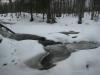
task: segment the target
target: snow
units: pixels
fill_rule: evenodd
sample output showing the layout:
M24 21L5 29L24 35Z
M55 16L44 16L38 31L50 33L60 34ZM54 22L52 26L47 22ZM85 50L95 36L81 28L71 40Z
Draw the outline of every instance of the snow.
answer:
M32 40L16 41L11 39L5 38L4 37L0 35L0 38L4 38L3 39L2 43L0 43L0 75L100 75L100 47L95 49L78 51L71 54L71 55L69 58L58 63L57 62L57 66L56 66L51 69L42 71L32 68L31 68L25 64L26 61L40 54L45 52L42 45L37 41L36 40ZM48 24L44 22L42 22L42 17L40 13L38 16L38 18L34 13L34 22L29 22L29 18L30 16L26 13L25 12L26 18L20 17L22 18L17 19L15 16L12 20L11 16L4 17L0 17L2 21L8 22L14 24L5 24L5 26L6 26L13 30L14 32L19 33L23 33L34 34L46 37L46 39L50 39L55 41L59 41L64 43L78 41L91 41L100 42L100 34L99 36L100 28L100 19L98 22L92 21L91 22L90 17L88 13L85 14L85 18L83 20L83 24L79 25L77 23L77 17L72 17L72 15L66 17L64 14L65 17L57 18L57 23L53 24ZM73 31L80 32L79 34L75 34L65 35L57 32L63 32L65 31ZM77 36L77 38L72 38L73 36Z

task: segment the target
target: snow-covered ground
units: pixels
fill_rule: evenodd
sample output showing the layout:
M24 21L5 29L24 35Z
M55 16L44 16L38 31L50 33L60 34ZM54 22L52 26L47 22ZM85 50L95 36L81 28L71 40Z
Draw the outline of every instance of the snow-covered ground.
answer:
M88 50L84 50L72 53L70 57L69 58L58 63L57 64L54 68L47 70L42 71L31 68L26 65L25 62L26 61L36 56L41 53L45 52L42 45L37 42L39 41L33 40L16 41L11 39L5 38L4 37L0 35L1 39L2 37L3 39L2 43L0 43L0 75L100 75L100 47L95 49ZM42 22L42 17L39 13L38 17L34 15L34 22L29 22L29 16L27 13L24 19L22 16L21 18L17 19L14 17L12 20L10 16L6 17L0 17L1 20L7 22L11 22L11 26L10 24L5 24L8 28L12 29L14 32L19 33L23 33L34 34L46 37L48 39L54 40L55 41L59 41L64 43L78 41L91 41L100 42L100 34L99 36L100 28L100 19L98 22L92 21L91 22L89 14L85 14L85 18L83 20L83 24L77 24L77 17L68 16L55 19L57 20L57 23L53 24L48 24L44 22ZM68 36L63 34L57 33L62 31L72 31L81 32L78 34L71 34ZM73 36L77 36L77 38L72 38Z

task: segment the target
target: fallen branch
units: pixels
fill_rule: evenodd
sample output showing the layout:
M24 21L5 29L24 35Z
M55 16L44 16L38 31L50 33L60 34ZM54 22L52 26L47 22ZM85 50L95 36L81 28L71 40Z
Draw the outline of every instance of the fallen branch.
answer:
M6 30L12 32L10 33L16 34L16 33L12 31L12 30L1 24L0 25L1 29L2 27L6 29Z

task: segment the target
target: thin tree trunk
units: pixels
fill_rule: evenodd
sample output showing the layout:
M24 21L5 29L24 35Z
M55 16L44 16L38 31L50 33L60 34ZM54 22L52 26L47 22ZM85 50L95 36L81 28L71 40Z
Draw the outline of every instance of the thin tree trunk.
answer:
M33 14L32 9L31 7L30 14L31 16L30 21L31 23L34 19L33 18Z

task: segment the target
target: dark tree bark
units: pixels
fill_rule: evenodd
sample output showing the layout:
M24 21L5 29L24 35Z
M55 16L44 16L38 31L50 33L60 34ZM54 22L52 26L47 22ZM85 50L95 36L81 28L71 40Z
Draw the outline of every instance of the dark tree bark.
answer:
M91 20L95 19L94 18L94 12L95 11L91 12Z
M47 23L56 23L55 17L54 6L53 5L54 1L53 0L49 1L51 0L48 0L48 4L47 8L48 6L47 15Z
M31 8L30 10L30 14L31 16L30 21L31 23L34 19L33 18L33 13Z
M10 9L11 15L12 19L13 17L13 4L12 0L9 0Z
M78 6L77 10L78 8L78 24L82 24L82 19L84 16L84 12L85 4L85 0L77 0Z
M31 23L34 19L33 18L33 11L34 1L32 0L30 0L30 16L31 16L30 21Z
M78 16L79 16L78 19L78 24L82 24L82 13L80 12Z

